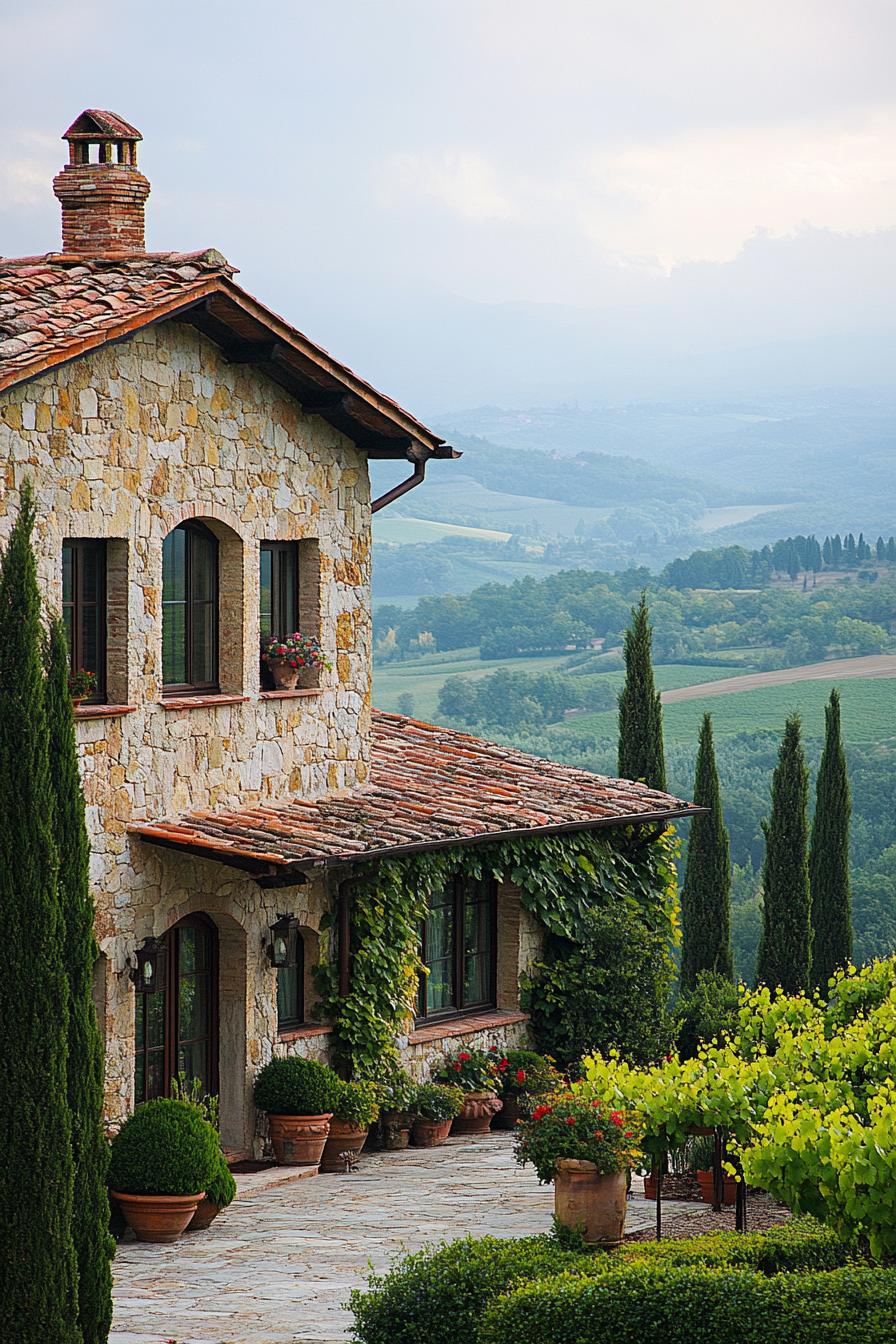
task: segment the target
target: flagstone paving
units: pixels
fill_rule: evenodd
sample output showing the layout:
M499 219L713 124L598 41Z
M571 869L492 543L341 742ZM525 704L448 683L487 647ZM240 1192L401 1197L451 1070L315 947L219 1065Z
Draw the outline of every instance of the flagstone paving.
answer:
M386 1267L393 1256L438 1240L470 1234L509 1237L548 1231L553 1207L552 1187L539 1186L532 1169L513 1164L510 1133L493 1133L478 1139L451 1140L442 1148L366 1155L356 1172L293 1181L258 1191L258 1177L244 1181L241 1196L207 1231L189 1234L171 1247L124 1241L115 1259L115 1315L110 1344L159 1344L173 1338L180 1344L338 1344L348 1338L351 1316L344 1306L351 1289L363 1283L370 1262L377 1270ZM653 1206L638 1198L629 1203L627 1231L651 1225Z

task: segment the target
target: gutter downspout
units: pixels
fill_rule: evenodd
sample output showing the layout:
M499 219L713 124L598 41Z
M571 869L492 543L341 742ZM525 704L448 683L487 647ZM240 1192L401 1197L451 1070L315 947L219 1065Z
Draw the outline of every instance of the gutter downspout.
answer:
M414 469L410 477L383 494L371 503L371 514L376 513L424 482L427 457L422 457L417 459L410 459L415 461Z

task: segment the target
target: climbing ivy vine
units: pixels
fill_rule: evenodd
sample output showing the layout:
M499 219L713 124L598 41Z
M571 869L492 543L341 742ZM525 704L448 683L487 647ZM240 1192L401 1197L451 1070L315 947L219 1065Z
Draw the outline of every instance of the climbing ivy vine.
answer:
M396 1040L411 1017L421 968L419 956L420 927L431 898L457 871L475 879L490 875L519 886L522 904L547 929L549 937L575 950L592 910L612 906L620 907L666 949L677 937L677 904L675 862L678 847L671 828L647 841L637 828L616 829L612 840L594 831L507 840L471 848L454 847L391 860L372 861L353 870L351 881L351 978L348 994L340 995L336 955L321 963L316 976L323 1007L334 1027L333 1056L343 1071L356 1077L380 1076L397 1058Z

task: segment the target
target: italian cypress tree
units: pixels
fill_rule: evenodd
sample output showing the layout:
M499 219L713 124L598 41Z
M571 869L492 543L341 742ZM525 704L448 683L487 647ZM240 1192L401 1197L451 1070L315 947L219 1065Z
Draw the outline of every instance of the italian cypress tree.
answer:
M708 815L698 816L691 821L686 866L681 901L683 935L681 970L682 990L692 990L700 973L710 970L733 980L733 962L730 935L730 888L731 876L729 838L724 819L714 749L711 716L705 713L702 721L696 765L693 802L709 809Z
M46 685L47 722L55 804L54 827L59 860L59 892L63 923L64 963L68 978L68 1090L74 1163L74 1194L72 1232L78 1264L78 1320L85 1344L104 1344L108 1337L112 1313L110 1261L115 1247L109 1232L109 1208L106 1183L108 1147L103 1130L103 1049L92 996L92 975L97 953L94 930L94 909L89 887L89 850L68 681L69 662L64 627L57 620L50 631Z
M652 661L652 634L646 597L643 592L638 606L632 609L632 620L624 635L625 681L618 699L619 740L618 745L618 772L621 778L642 781L654 789L666 789L666 781L660 696L655 689Z
M771 987L780 986L789 994L806 990L810 983L810 960L811 938L807 844L808 775L801 742L799 714L788 717L771 788L771 817L763 823L766 846L762 875L763 899L763 924L757 960L757 981Z
M32 491L25 485L19 514L0 564L0 915L4 932L0 966L0 1147L6 1172L0 1184L0 1339L26 1344L81 1344L77 1318L77 1270L72 1234L73 1163L67 1091L68 992L63 963L63 930L58 894L58 863L53 831L53 800L48 747L39 596L31 540L35 512Z
M837 968L850 962L852 947L852 931L850 907L849 834L851 807L850 789L841 731L839 693L835 688L825 709L826 735L816 786L816 804L812 827L809 858L812 934L812 983L823 990Z

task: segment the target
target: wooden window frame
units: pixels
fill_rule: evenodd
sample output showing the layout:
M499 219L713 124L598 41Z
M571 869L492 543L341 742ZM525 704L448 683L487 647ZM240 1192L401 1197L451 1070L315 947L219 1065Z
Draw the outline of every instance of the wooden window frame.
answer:
M172 1079L177 1075L177 1058L179 1035L179 955L178 932L185 927L200 928L211 935L209 966L210 991L208 1072L209 1076L208 1094L214 1095L219 1092L219 937L217 927L211 919L201 913L186 917L170 928L165 935L165 947L160 959L162 987L153 993L165 993L163 1048L163 1096L170 1096ZM151 1051L146 1048L144 1027L144 1048L135 1054L135 1096L137 1067L143 1068L143 1100L148 1099L146 1092L147 1064ZM144 1001L153 995L136 993L135 1012L145 1011Z
M101 704L106 702L108 676L107 659L108 638L107 589L107 546L105 538L64 538L62 551L70 550L72 559L72 602L62 602L63 612L67 607L72 609L72 638L69 650L69 668L73 675L84 666L83 649L83 614L85 609L83 593L83 555L88 549L95 553L98 576L98 592L96 601L99 609L97 636L97 657L96 682L93 694L85 699L85 703Z
M263 541L260 545L260 552L272 554L272 577L271 582L272 592L271 613L272 633L282 638L300 629L300 581L299 550L297 541ZM292 569L295 595L291 611L287 611L285 599L283 595L284 573L288 569Z
M179 524L173 531L183 530L186 534L185 557L185 620L184 627L186 681L179 683L162 682L162 698L178 698L191 695L203 696L220 693L220 659L219 636L220 610L220 543L216 534L200 520L192 519ZM192 679L193 641L193 623L192 616L195 599L192 594L193 574L193 539L196 535L212 541L214 549L214 565L212 577L213 594L211 603L213 615L211 640L214 656L212 681L199 682ZM165 608L163 578L162 589L162 612L163 630Z
M465 911L471 879L456 873L450 880L453 898L453 1006L441 1010L427 1011L426 1001L427 975L421 974L418 988L416 1024L421 1026L460 1018L493 1010L497 1002L497 882L492 878L485 879L489 884L491 945L488 972L488 992L485 999L474 1003L467 1003L464 998L465 951L464 944ZM425 965L427 959L426 938L426 919L421 924L420 956Z
M287 968L296 969L296 1000L293 1005L297 1015L281 1017L279 1005L279 985L280 967L277 971L277 1032L292 1030L306 1024L305 983L305 945L298 921L291 920L288 934L288 957Z

